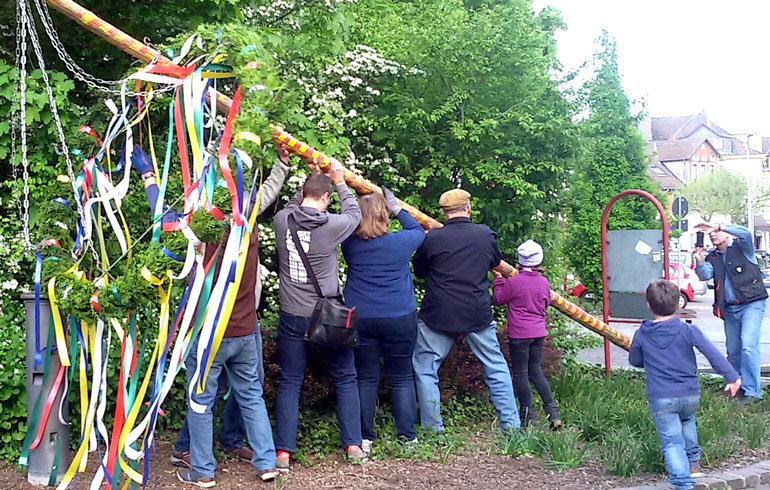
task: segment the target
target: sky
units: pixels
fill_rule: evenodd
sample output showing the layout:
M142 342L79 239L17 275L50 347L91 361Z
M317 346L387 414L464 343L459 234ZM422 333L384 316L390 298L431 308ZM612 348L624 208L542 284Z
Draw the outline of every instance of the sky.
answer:
M770 135L770 1L766 0L548 0L533 0L533 9L537 12L549 4L561 11L568 30L557 32L558 58L566 69L576 68L593 54L593 42L605 28L616 38L619 64L625 90L631 99L646 101L646 109L652 117L686 115L705 111L710 120L734 134L749 133Z

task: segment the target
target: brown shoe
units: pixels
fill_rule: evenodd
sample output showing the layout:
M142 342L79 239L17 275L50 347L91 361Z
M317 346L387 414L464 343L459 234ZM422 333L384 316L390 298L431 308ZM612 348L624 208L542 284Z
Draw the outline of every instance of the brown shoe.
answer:
M555 419L550 421L550 427L552 431L557 431L563 428L563 422L559 419Z
M230 448L222 446L223 451L230 456L234 456L242 460L247 461L251 461L254 454L253 450L247 446L244 445L237 448Z
M190 462L190 451L178 451L174 450L170 458L171 464L178 467L189 468L191 467Z
M697 478L705 476L703 472L699 463L700 462L691 462L690 465L691 478Z

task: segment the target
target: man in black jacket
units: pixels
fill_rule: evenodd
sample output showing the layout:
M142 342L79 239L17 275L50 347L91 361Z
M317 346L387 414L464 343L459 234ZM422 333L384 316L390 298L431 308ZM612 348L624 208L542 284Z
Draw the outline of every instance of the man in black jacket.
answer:
M438 371L458 334L463 333L470 348L482 364L484 377L502 428L519 427L520 423L515 401L509 368L500 348L496 333L496 324L493 318L489 290L488 271L499 264L502 254L497 245L497 234L486 226L472 223L470 219L470 194L462 189L453 189L441 195L439 203L447 220L444 227L432 230L413 258L414 274L420 278L427 278L427 289L421 305L418 323L418 335L413 359L422 426L442 431Z
M716 249L704 257L704 251L701 247L694 253L697 264L695 271L701 280L715 279L713 314L724 320L727 356L732 366L741 374L743 395L738 403L751 403L761 399L759 342L761 327L768 295L763 284L762 277L755 254L752 233L747 228L737 225L715 225L704 223L696 226L709 234L709 238Z

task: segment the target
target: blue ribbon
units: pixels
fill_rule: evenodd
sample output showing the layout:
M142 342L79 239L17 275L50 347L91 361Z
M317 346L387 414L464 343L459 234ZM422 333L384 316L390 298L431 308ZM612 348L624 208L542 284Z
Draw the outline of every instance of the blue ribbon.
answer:
M153 410L161 391L162 385L162 376L165 371L165 366L172 340L172 335L168 335L164 347L162 354L159 360L153 385L153 390L149 402L149 406L152 413L148 428L148 434L154 430L156 423L158 414L158 410ZM197 271L193 269L187 286L177 307L171 327L174 328L178 323L180 317L186 306L190 296L195 276ZM151 460L150 453L151 445L147 444L144 450L145 454L144 461L144 481L146 482L149 476L149 468ZM172 376L176 373L168 373Z
M184 258L174 253L164 246L161 247L161 252L168 257L176 261L183 262L184 262Z
M35 346L34 365L36 370L42 361L40 345L40 299L41 291L42 269L42 258L40 252L36 252L34 277L35 297Z
M50 200L53 202L55 202L63 205L69 207L71 207L71 203L67 200L65 198L59 197L55 197Z

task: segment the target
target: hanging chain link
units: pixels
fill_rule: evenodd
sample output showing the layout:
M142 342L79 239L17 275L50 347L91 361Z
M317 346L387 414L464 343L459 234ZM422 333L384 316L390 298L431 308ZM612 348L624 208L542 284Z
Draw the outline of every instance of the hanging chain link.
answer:
M30 31L30 26L25 3L25 0L19 0L18 5L20 12L20 19L22 39L21 38L20 57L19 88L20 102L19 118L20 122L21 150L21 158L23 187L21 220L22 224L22 230L25 248L31 249L32 245L30 240L29 225L29 184L26 117L26 98L27 56L26 45L27 35Z
M16 0L26 8L22 14L26 16L26 24L28 28L29 37L39 65L48 97L52 118L55 124L59 140L60 149L65 159L68 176L75 195L77 195L75 176L69 150L53 93L47 71L45 67L45 62L37 33L35 27L31 7L23 0ZM80 200L76 198L75 200L80 220L84 215L85 211ZM100 270L102 264L94 247L90 247L94 260ZM25 178L25 188L29 180Z
M92 88L99 91L109 93L113 95L121 95L121 90L118 88L111 88L111 86L119 86L129 81L129 77L118 80L105 80L92 75L79 66L66 50L57 33L53 26L53 22L46 4L44 0L32 0L38 12L43 28L59 58L76 78ZM129 91L125 95L131 97L138 96L146 96L152 93L156 95L163 93L172 91L176 86L171 85L149 92L141 91L137 92ZM156 63L160 56L160 51L156 50L156 54L150 64Z
M26 36L26 30L23 31L21 12L21 8L17 2L16 9L16 35L15 62L13 76L13 91L11 104L9 114L11 121L10 133L11 141L11 158L12 174L14 182L13 195L13 199L18 209L19 216L23 216L23 206L21 198L21 192L18 188L18 162L16 161L17 155L17 134L18 128L17 117L19 97L21 53L21 46Z

